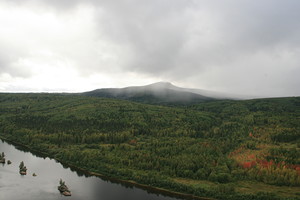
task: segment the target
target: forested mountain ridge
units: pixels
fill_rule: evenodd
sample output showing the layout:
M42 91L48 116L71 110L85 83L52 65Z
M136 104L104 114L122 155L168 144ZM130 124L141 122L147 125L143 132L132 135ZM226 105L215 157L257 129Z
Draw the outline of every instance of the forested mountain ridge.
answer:
M0 94L0 137L29 146L34 149L41 151L55 158L91 171L122 179L135 181L141 183L180 192L220 199L299 199L300 173L300 97L286 98L262 99L239 101L227 100L203 103L182 107L171 107L142 104L123 100L87 97L74 95L38 94Z
M216 98L203 95L199 93L175 86L170 83L166 82L159 82L144 86L134 86L123 88L106 88L93 90L88 92L80 93L80 95L96 97L114 98L119 99L127 100L144 103L153 104L167 105L172 104L172 105L177 104L193 104L197 103L211 101Z

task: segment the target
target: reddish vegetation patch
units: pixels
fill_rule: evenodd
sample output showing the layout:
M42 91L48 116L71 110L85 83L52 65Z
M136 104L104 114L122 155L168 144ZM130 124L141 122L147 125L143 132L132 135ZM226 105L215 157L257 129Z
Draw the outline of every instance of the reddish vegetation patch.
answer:
M300 165L291 165L290 167L293 169L295 169L300 176Z
M296 170L299 175L300 175L300 165L289 165L284 162L284 161L277 163L276 163L272 160L269 161L260 159L256 159L256 160L249 161L240 163L239 165L243 168L245 169L249 169L253 167L258 166L260 168L265 168L269 169L272 168L291 169Z
M295 170L299 176L300 174L300 165L293 165L285 163L284 161L280 162L276 162L273 160L269 160L269 162L266 158L270 155L269 154L268 150L269 146L264 146L263 145L259 146L258 150L254 150L248 149L244 146L242 146L237 149L229 154L229 158L231 158L235 160L241 168L246 169L257 168L258 170L265 169L269 170L282 169L280 170L286 169ZM250 137L254 137L252 132L250 132L249 135Z
M259 163L259 165L265 168L269 168L275 164L273 160L268 161L266 160L257 160L257 163Z
M271 166L277 167L275 166L279 167L283 165L284 163L285 162L278 163L276 166L273 160L267 161L268 160L264 160L256 159L257 160L253 160L249 162L245 162L241 164L242 167L246 169L246 168L250 168L258 165L259 167L268 168L273 167Z
M253 167L257 165L256 161L253 161L249 162L244 162L242 165L242 166L244 169Z

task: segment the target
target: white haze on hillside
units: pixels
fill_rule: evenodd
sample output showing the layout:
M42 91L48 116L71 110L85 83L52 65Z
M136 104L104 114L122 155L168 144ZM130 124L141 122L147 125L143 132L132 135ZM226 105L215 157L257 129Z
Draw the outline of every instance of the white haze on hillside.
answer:
M235 0L153 0L149 1L129 0L118 0L114 1L104 0L1 0L0 8L0 92L20 92L24 91L43 92L76 92L108 87L122 87L134 85L144 85L163 80L184 88L196 88L221 92L254 96L300 96L300 22L300 0L247 0L243 1Z

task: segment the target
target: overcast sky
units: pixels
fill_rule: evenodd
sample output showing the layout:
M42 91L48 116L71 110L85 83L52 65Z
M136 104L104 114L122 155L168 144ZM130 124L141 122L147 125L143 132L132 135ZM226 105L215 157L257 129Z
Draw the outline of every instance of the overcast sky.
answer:
M122 87L134 85L144 85L159 81L168 81L178 86L258 96L300 96L300 0L154 0L8 0L0 0L0 92L41 91L58 91L75 92L107 87Z

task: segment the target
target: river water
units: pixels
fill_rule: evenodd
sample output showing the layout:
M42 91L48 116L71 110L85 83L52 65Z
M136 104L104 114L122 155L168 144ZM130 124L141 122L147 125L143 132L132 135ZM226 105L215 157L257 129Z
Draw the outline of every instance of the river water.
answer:
M52 159L35 155L21 148L7 143L7 142L0 140L0 153L4 152L6 156L6 161L11 160L13 164L0 164L0 199L3 200L128 200L174 200L178 198L165 196L160 194L155 194L139 188L123 185L125 184L116 183L93 176L84 175L84 173L80 171L72 170L68 167L66 167ZM64 180L72 193L71 197L62 196L59 192L57 188L60 178ZM19 174L19 164L23 160L27 169L27 175L23 176ZM33 172L37 175L36 177L32 176Z

